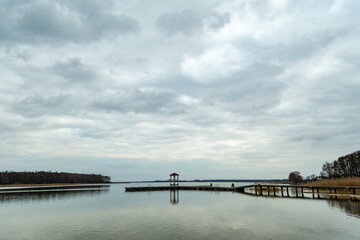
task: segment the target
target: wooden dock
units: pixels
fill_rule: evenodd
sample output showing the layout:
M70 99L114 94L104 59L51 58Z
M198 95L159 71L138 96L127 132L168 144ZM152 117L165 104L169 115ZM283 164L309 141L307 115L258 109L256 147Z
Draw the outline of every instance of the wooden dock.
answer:
M254 185L249 185L247 186L230 187L212 186L154 186L134 187L127 187L125 188L127 192L151 191L155 191L178 190L190 190L197 191L195 190L202 191L225 191L240 192L244 192L245 188L253 186Z
M152 186L130 187L126 187L126 192L156 191L176 191L181 190L204 191L228 191L242 193L248 193L259 196L287 197L290 198L305 198L305 194L310 195L313 199L318 198L321 196L329 196L329 198L336 198L346 196L355 201L360 197L360 187L352 186L347 187L343 186L322 186L300 185L290 185L270 184L266 185L260 184L254 184L250 185L232 187L212 186L206 185L208 186Z
M252 186L255 195L263 196L265 191L267 196L273 196L290 197L303 198L306 196L303 194L310 194L314 198L320 198L320 195L327 196L331 198L334 197L335 199L339 196L347 196L355 200L360 196L360 187L354 186L323 186L301 185L262 185L258 184ZM289 192L290 189L294 192L295 196L292 196Z

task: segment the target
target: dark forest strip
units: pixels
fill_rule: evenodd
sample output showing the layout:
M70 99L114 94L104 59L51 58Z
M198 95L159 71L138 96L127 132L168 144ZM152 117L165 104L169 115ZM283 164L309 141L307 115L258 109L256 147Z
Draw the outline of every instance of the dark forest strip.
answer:
M81 174L77 173L55 172L50 172L52 171L47 172L43 171L35 172L22 172L6 171L4 172L0 172L0 184L41 184L64 183L109 183L112 179L108 176L104 176L100 174Z

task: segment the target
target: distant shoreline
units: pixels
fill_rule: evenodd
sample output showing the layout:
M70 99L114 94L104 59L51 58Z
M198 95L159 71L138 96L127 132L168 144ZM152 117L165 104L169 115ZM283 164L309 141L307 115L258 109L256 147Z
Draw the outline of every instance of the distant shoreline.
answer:
M73 185L100 185L117 184L127 184L131 182L115 182L113 183L58 183L40 184L11 184L3 185L5 184L0 185L0 188L5 187L33 187L52 186L56 186Z
M94 185L115 184L121 184L142 183L169 183L169 180L155 180L151 181L129 181L117 182L95 183L53 183L35 184L31 183L27 184L23 183L13 184L0 184L0 188L7 187L30 187L53 186L74 185L90 185L88 184ZM206 179L202 180L180 180L179 182L185 183L190 182L188 183L205 182L214 182L212 183L221 182L248 182L269 183L286 183L286 180L278 179L267 179L269 180L263 179Z
M189 183L198 182L252 182L271 183L269 182L278 183L288 183L288 180L286 179L205 179L203 180L179 180L180 183L185 182L183 183L191 182ZM169 180L154 180L152 181L130 181L127 183L169 183Z

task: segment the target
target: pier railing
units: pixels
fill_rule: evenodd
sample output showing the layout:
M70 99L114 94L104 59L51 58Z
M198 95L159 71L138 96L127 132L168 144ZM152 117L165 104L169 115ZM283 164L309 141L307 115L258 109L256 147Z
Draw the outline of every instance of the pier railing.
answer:
M324 186L302 185L263 185L257 184L259 185L254 185L250 188L254 191L254 194L262 196L266 194L268 196L294 197L298 198L300 197L304 198L306 193L313 198L320 198L320 196L328 196L331 198L345 197L344 196L352 198L356 201L356 197L360 197L360 187L356 186ZM293 193L290 194L291 189Z

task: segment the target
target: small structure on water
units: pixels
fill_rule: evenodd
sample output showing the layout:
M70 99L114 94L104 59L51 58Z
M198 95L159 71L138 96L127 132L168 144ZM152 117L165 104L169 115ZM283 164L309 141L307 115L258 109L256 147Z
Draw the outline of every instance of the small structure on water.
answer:
M170 187L178 187L179 185L179 174L175 173L171 173L173 174L170 174Z

